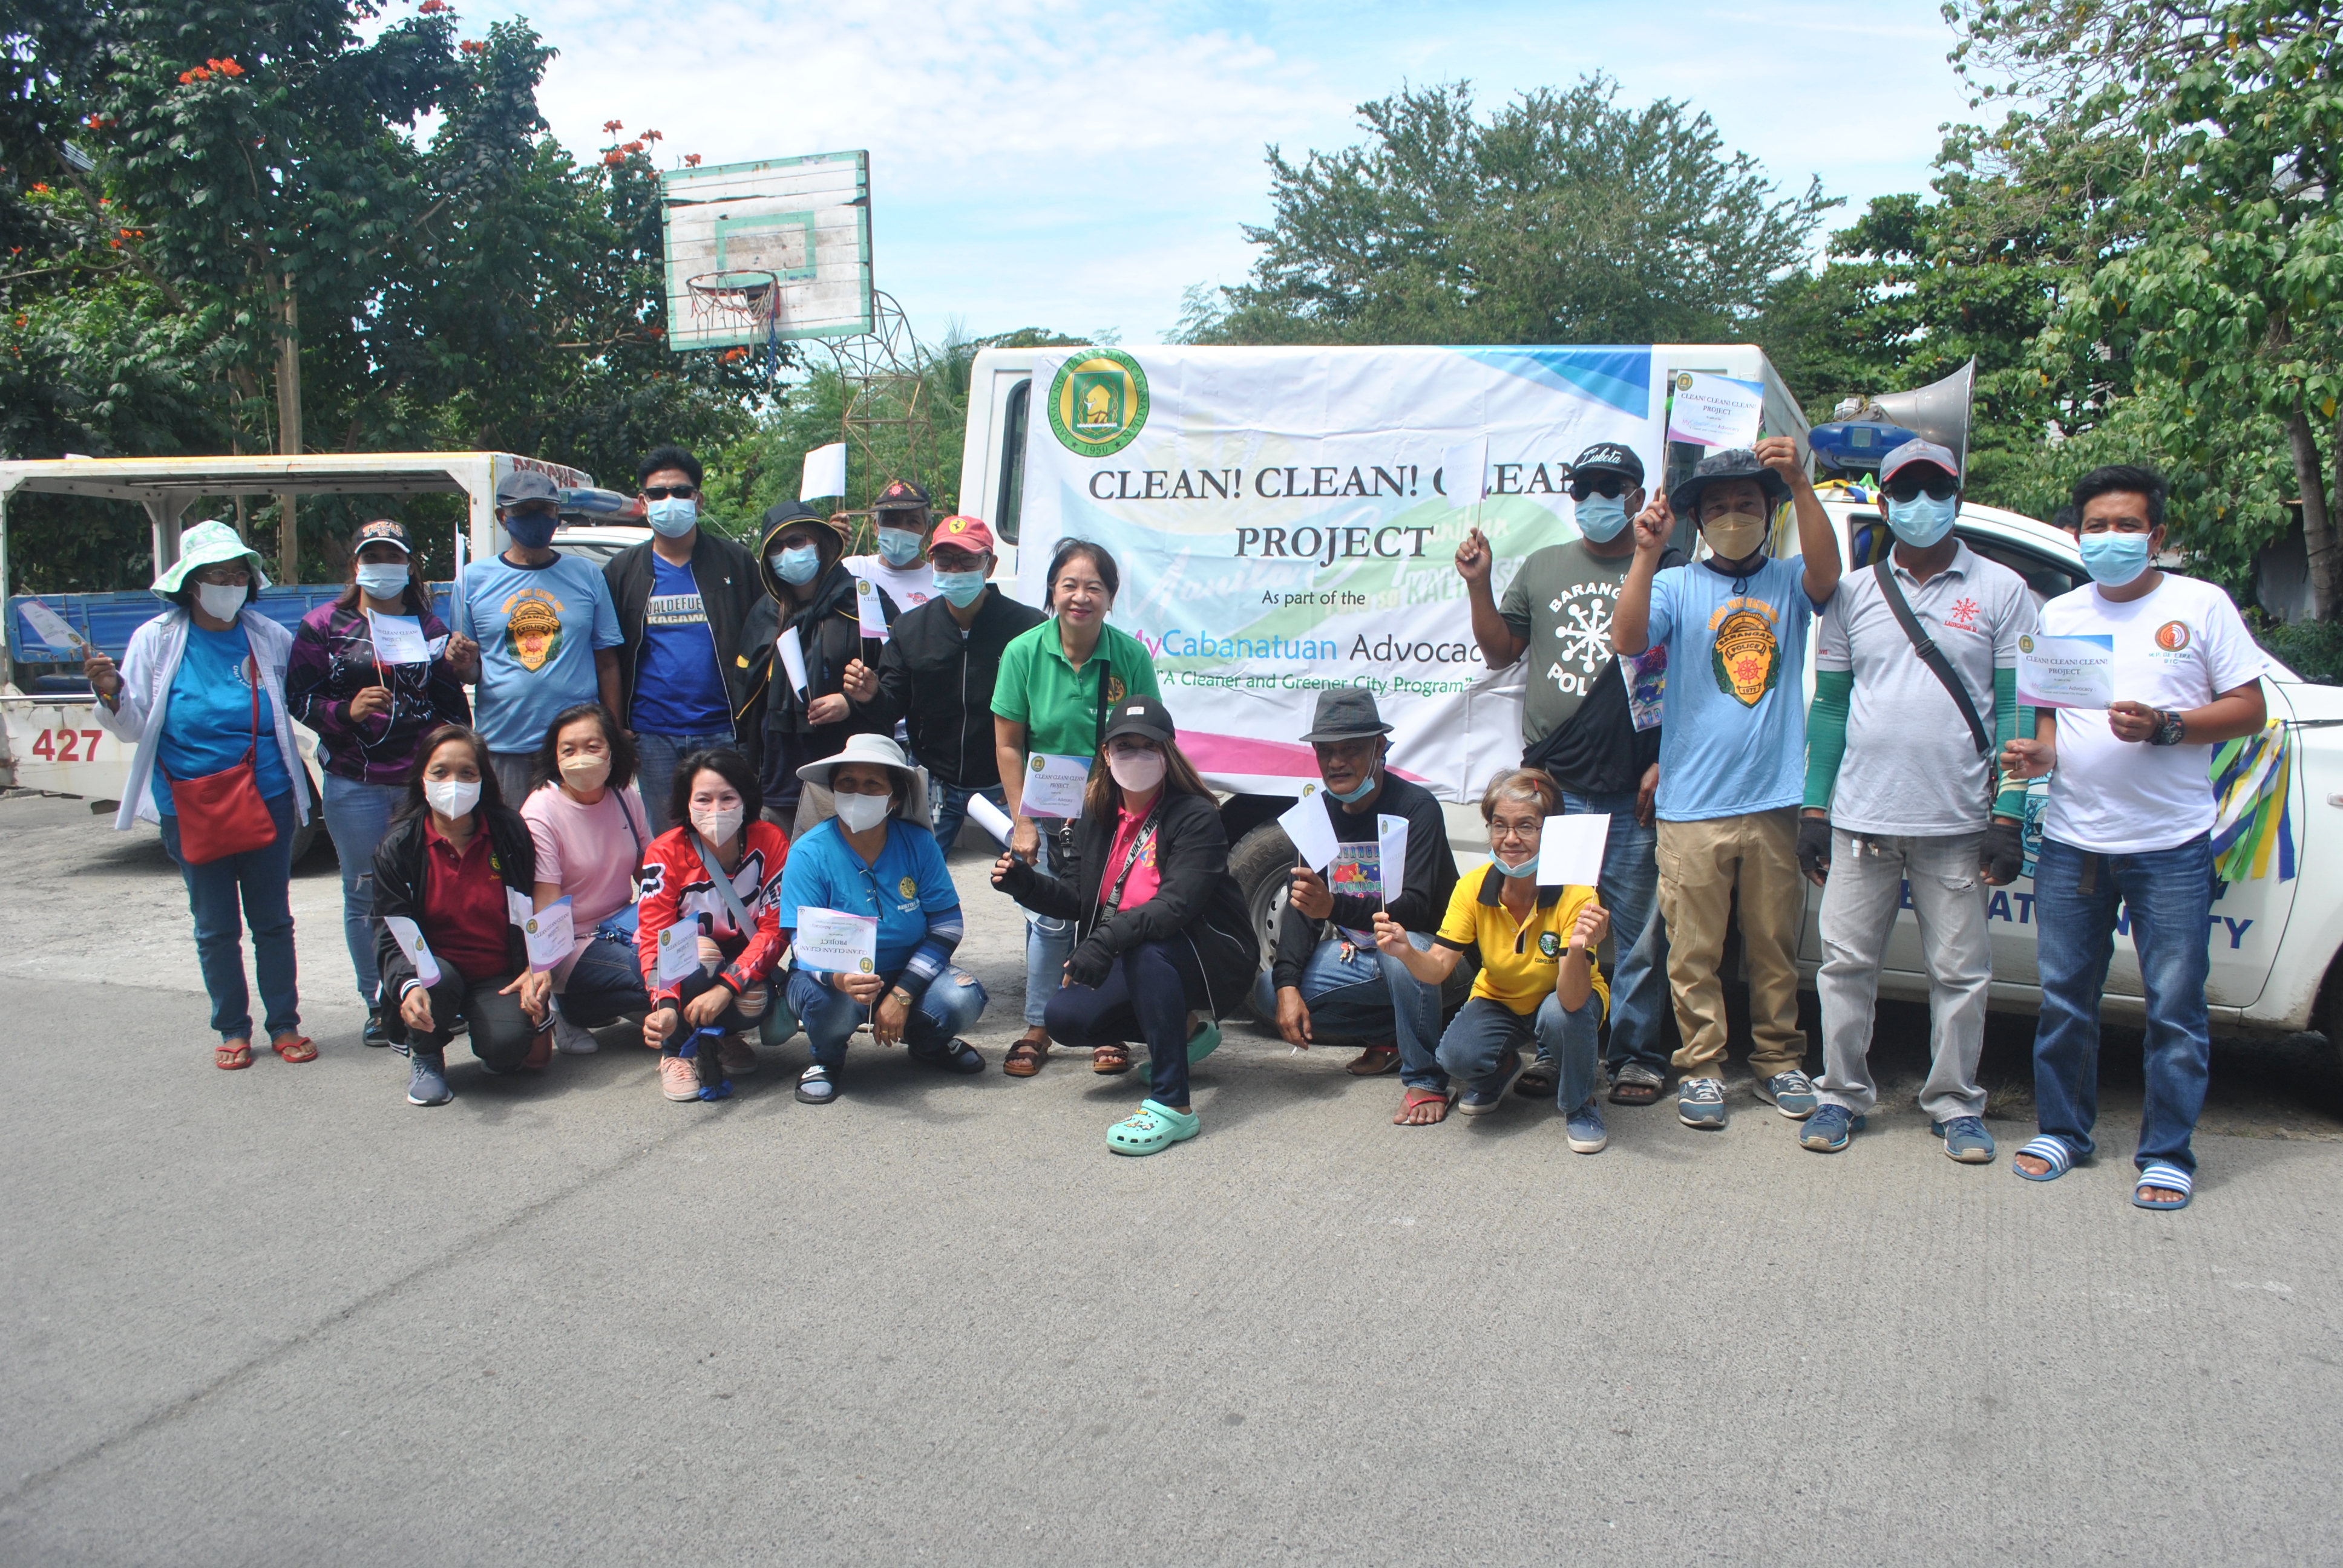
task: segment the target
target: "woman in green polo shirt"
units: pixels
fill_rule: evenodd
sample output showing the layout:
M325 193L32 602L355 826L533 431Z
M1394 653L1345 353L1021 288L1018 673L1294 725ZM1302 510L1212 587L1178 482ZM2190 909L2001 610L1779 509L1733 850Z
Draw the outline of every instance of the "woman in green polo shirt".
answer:
M1052 618L1009 642L1001 655L991 706L1000 769L1013 829L1011 851L1041 871L1072 877L1072 821L1046 819L1048 832L1023 812L1023 787L1029 759L1039 756L1069 757L1088 762L1098 754L1106 713L1128 698L1161 699L1151 656L1142 643L1106 623L1121 582L1117 564L1104 547L1071 538L1060 544L1048 568L1046 605ZM1072 921L1029 914L1024 1035L1009 1050L1002 1067L1011 1076L1032 1076L1045 1060L1051 1040L1043 1022L1048 999L1060 987L1074 935ZM1094 1053L1094 1069L1128 1071L1127 1055L1117 1067L1104 1051Z

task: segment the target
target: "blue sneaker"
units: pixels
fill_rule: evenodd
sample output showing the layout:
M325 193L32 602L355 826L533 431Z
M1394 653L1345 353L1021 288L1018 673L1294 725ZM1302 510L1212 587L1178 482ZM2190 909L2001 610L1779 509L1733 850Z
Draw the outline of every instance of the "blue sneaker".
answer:
M1722 1130L1726 1124L1723 1081L1715 1078L1687 1078L1679 1082L1679 1119L1685 1126L1699 1130Z
M1758 1081L1755 1091L1760 1100L1773 1103L1781 1114L1794 1120L1803 1120L1814 1114L1820 1101L1810 1080L1801 1071L1794 1070Z
M1601 1151L1607 1145L1607 1132L1595 1098L1592 1097L1566 1118L1566 1137L1569 1148L1575 1153L1591 1154Z
M1946 1156L1962 1163L1989 1163L1996 1157L1996 1142L1978 1118L1965 1116L1942 1123L1931 1122L1931 1131L1942 1138Z
M1836 1104L1821 1105L1804 1123L1798 1140L1803 1148L1820 1152L1837 1152L1846 1149L1853 1132L1864 1130L1867 1120Z
M417 1051L411 1053L411 1070L407 1098L411 1104L428 1107L447 1104L453 1097L446 1079L443 1054Z
M1467 1091L1458 1101L1457 1110L1464 1115L1483 1115L1496 1110L1502 1103L1513 1083L1523 1073L1525 1064L1520 1050L1516 1047L1511 1053L1509 1062L1489 1080L1483 1081L1484 1087Z

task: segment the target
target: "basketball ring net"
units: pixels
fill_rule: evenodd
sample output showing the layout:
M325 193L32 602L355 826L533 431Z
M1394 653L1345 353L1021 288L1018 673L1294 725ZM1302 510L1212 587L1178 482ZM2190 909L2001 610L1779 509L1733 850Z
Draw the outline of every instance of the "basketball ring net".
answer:
M699 330L744 329L753 335L761 325L765 337L769 375L779 375L778 323L780 297L778 276L769 270L735 269L700 274L686 279L694 326Z

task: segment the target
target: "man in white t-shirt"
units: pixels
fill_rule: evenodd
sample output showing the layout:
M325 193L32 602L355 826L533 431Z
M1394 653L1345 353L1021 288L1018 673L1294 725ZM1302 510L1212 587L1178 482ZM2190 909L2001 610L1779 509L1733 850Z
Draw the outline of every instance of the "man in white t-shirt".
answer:
M889 483L871 505L878 549L874 554L845 558L843 564L850 572L881 588L892 603L894 615L900 615L934 596L931 568L926 553L931 497L916 483L900 479Z
M2013 1171L2028 1181L2051 1181L2094 1152L2099 1011L2119 905L2126 910L2146 986L2146 1094L2131 1201L2142 1209L2176 1210L2189 1202L2196 1161L2189 1143L2206 1090L2209 1052L2207 989L2216 805L2208 770L2213 745L2264 728L2263 657L2226 594L2211 584L2162 571L2151 564L2165 540L2166 481L2149 468L2121 466L2094 469L2073 487L2078 544L2094 584L2050 600L2041 613L2038 637L2093 638L2110 654L2110 703L2105 709L2037 707L2035 738L2010 740L2003 753L2005 773L2021 779L2052 774L2036 879L2041 1009L2035 1050L2038 1134L2014 1157Z

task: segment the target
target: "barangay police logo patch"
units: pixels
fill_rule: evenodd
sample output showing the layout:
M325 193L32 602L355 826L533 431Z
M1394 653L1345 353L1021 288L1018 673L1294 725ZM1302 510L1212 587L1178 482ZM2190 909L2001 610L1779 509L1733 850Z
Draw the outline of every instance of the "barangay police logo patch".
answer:
M1539 952L1544 957L1551 959L1558 956L1561 947L1560 940L1557 934L1550 930L1541 934L1538 942Z

